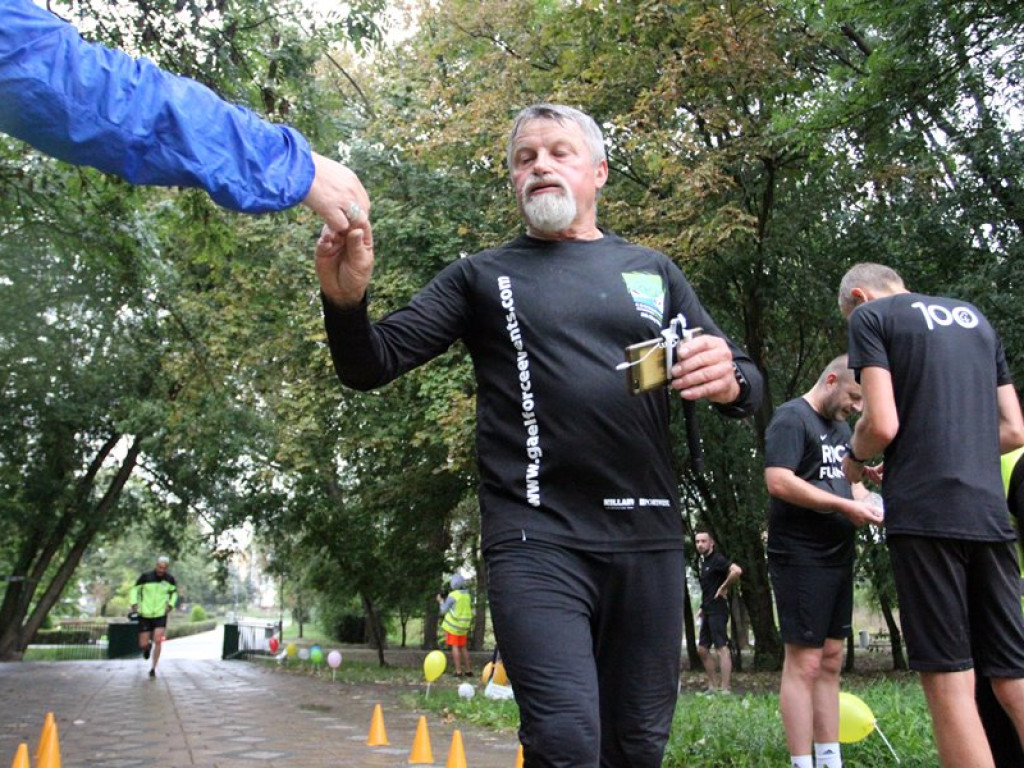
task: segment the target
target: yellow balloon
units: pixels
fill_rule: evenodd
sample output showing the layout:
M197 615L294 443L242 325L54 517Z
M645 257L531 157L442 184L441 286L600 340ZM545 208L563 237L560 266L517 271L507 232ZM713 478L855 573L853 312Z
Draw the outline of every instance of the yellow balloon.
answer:
M481 679L481 683L485 685L490 681L491 677L491 672L493 668L493 662L488 662L484 667L482 672Z
M444 654L438 650L434 650L427 654L423 665L425 677L428 682L432 682L438 678L444 671L446 664L446 660Z
M295 643L289 643L286 647L286 653L289 658L294 658L297 654L298 649Z
M874 730L876 720L871 710L863 700L852 694L845 692L839 692L839 742L844 743L852 743L861 741Z

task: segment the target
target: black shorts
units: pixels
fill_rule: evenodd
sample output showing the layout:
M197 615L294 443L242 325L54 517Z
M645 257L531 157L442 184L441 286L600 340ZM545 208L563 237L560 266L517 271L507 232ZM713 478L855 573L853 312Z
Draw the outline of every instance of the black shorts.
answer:
M888 542L899 602L901 626L905 637L911 669L924 672L954 672L976 667L986 677L1024 678L1024 619L1020 599L1020 579L1014 542L982 542L901 535L890 535Z
M783 564L769 556L769 571L778 615L781 637L786 644L818 648L823 648L826 639L844 639L851 632L853 601L853 566L795 565Z
M714 612L710 613L703 612L702 617L698 645L707 648L711 647L722 648L726 646L728 642L727 632L728 614L723 612Z
M157 628L165 628L167 624L167 618L165 614L164 616L154 617L144 617L140 616L138 620L140 633L146 632L150 632Z

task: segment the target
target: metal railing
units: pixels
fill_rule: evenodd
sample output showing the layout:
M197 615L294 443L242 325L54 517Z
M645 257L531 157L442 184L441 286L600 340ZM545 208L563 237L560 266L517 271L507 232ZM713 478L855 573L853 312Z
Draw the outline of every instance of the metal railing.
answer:
M30 642L24 656L25 660L51 660L55 661L104 659L107 655L108 633L108 619L103 618L94 620L78 619L63 620L55 629L37 631Z
M222 659L229 659L246 658L254 654L263 654L270 653L269 643L271 638L278 634L279 628L276 622L260 620L240 620L224 624Z

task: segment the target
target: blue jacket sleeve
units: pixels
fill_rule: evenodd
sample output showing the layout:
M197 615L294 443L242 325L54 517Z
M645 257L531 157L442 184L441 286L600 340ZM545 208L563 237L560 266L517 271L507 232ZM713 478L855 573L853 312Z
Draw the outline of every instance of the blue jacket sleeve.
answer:
M307 139L291 127L269 123L248 109L228 103L198 82L164 72L150 61L84 41L73 26L28 0L0 0L0 129L59 159L115 174L135 184L196 187L206 190L217 204L233 210L254 213L287 209L303 201L311 186L315 169Z

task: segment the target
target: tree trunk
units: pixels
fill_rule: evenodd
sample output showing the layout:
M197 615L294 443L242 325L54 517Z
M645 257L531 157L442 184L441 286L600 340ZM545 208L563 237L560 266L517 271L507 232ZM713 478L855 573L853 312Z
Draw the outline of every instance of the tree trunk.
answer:
M438 610L438 606L435 600L431 598L428 602L423 619L423 635L421 647L424 650L432 650L438 647L437 639L439 618Z
M902 650L902 638L899 626L894 617L891 603L888 597L884 595L880 598L880 607L889 633L894 670L908 670L907 662Z
M74 499L81 505L66 511L62 519L87 521L81 532L76 535L69 552L57 569L29 614L29 605L39 585L38 579L31 577L21 582L20 604L9 623L0 631L0 660L20 660L27 645L63 592L88 548L115 508L125 485L135 468L141 449L141 436L136 436L119 468L99 502L92 508L86 505L89 496L80 483ZM32 569L32 574L39 573L41 578L46 569L37 561ZM59 545L53 547L53 553L47 555L48 565ZM70 532L69 524L65 531Z
M474 610L475 610L471 649L476 651L483 650L487 624L488 588L489 584L487 576L486 564L478 548L474 546L474 557L476 572L476 589Z
M12 571L0 610L0 660L18 660L31 635L25 635L21 630L31 602L55 555L64 544L81 512L85 508L101 467L120 439L120 434L109 437L96 453L82 477L75 483L72 499L55 525L46 534L42 541L27 540Z
M379 666L386 667L387 663L384 654L384 638L379 615L372 600L363 593L362 600L369 630L372 638L372 644L377 648L378 654Z
M855 645L853 633L851 632L847 637L847 647L843 670L844 673L850 673L854 671L855 665Z
M781 669L783 650L782 645L775 622L772 599L767 570L767 561L762 557L749 559L745 564L744 577L744 585L741 595L746 606L754 636L754 669L763 671L776 670Z
M688 581L684 576L683 609L684 607L684 632L689 668L691 670L702 670L703 666L697 651L697 640L695 628L695 622Z
M742 599L729 598L729 608L732 630L730 651L733 662L733 671L738 672L743 672L743 661L742 650L749 647L748 629L746 613Z

